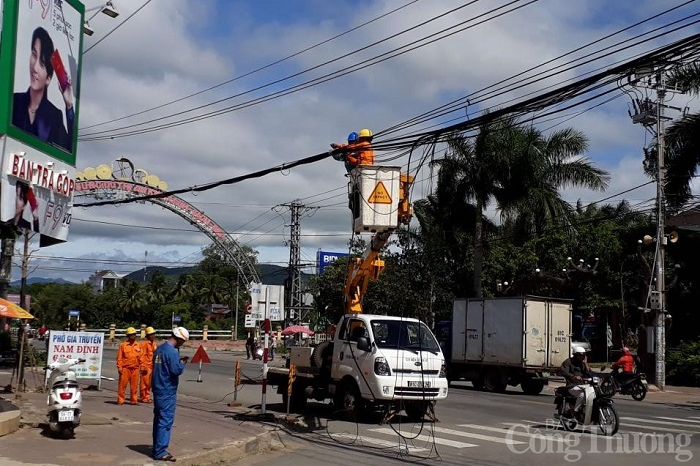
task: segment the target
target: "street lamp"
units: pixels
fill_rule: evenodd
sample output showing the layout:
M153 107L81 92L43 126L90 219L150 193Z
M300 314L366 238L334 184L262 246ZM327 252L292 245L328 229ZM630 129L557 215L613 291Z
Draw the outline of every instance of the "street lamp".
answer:
M94 34L94 29L90 26L89 22L93 19L100 13L102 13L112 18L116 18L119 14L112 1L108 1L102 6L98 7L87 10L86 12L95 11L95 12L89 19L84 22L83 31L86 35L90 36Z

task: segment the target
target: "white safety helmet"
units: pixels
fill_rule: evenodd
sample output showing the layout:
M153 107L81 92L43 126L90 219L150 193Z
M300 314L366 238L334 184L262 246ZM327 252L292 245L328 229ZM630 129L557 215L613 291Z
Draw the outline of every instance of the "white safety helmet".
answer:
M586 351L583 347L579 346L574 346L572 349L572 353L575 354L585 354L586 352Z
M187 329L183 327L176 327L178 328L174 328L172 332L174 337L185 341L188 341L189 337L189 333Z

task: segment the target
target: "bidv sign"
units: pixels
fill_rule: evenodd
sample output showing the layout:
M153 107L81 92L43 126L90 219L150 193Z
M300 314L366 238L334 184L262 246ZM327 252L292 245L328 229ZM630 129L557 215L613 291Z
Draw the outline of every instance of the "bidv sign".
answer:
M350 254L346 253L336 252L318 251L318 259L317 257L318 265L318 274L322 274L326 266L330 265L334 262L339 258L348 256Z

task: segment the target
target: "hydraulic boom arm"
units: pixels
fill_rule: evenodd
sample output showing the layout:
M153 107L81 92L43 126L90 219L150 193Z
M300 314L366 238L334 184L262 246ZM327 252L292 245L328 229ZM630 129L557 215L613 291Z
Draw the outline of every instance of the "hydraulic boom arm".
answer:
M367 289L370 279L376 280L384 269L384 262L379 256L382 249L387 243L393 233L394 229L378 232L372 237L370 244L361 258L354 258L349 265L349 271L345 286L345 299L346 313L362 313L362 301ZM412 209L409 199L409 188L414 178L409 175L401 174L399 188L398 223L408 225L412 216Z

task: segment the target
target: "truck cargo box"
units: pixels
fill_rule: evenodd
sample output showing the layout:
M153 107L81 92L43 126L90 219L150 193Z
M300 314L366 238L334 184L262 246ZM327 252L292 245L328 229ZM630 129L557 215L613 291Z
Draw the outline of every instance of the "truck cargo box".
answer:
M571 314L572 306L570 302L529 296L462 300L454 300L451 362L479 363L532 368L558 368L569 355L569 341L571 333Z

